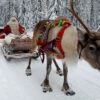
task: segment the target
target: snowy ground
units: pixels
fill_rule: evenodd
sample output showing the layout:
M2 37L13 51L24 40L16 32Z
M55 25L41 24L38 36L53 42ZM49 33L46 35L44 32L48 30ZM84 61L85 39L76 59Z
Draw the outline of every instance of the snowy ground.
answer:
M56 70L54 64L52 66L52 71L50 75L50 82L52 89L53 87L53 92L49 93L50 92L44 93L43 94L42 89L40 85L42 82L45 76L46 62L46 60L43 65L39 57L37 60L33 60L31 65L32 67L32 76L28 76L28 78L25 74L25 70L28 64L28 59L13 59L9 62L5 60L1 51L0 52L0 64L1 62L0 69L0 100L100 100L100 72L96 70L91 68L89 64L84 61L83 60L79 61L78 66L75 68L69 68L69 72L68 79L70 87L77 93L73 96L66 96L61 90L63 82L63 77L59 76L56 74ZM56 61L58 62L60 67L62 68L62 65L59 59Z

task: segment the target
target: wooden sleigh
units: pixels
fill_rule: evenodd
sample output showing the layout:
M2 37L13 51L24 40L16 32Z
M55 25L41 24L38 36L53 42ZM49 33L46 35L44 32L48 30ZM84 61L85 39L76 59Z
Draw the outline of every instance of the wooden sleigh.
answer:
M6 60L10 61L12 57L13 58L20 58L33 57L34 59L39 57L39 53L38 55L37 51L31 52L32 50L32 38L31 40L28 36L28 38L24 39L17 38L12 40L10 44L8 45L9 44L4 44L1 49L2 49L3 54L6 59Z

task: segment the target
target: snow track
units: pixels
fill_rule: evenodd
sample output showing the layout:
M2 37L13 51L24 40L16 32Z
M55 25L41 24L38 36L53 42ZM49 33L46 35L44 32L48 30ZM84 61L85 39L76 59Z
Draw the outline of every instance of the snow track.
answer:
M63 77L61 77L56 74L56 70L53 63L52 67L52 71L50 75L50 82L52 89L53 87L53 92L49 93L50 92L44 93L43 94L42 89L40 85L42 82L45 76L46 62L43 65L41 62L39 58L37 60L33 60L31 65L32 67L32 76L26 76L25 74L25 70L28 64L28 59L12 59L12 60L8 62L3 56L3 55L0 50L0 100L100 100L100 72L96 70L91 68L89 64L82 60L78 62L78 67L74 68L69 68L69 69L68 79L70 87L77 93L73 96L66 96L61 90L63 82ZM62 65L60 61L59 60L57 61L59 64L61 68L62 66Z

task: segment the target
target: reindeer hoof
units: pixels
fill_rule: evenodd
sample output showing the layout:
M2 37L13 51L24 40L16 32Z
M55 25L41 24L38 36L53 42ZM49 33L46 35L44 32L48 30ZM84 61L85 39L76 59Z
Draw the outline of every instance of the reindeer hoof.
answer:
M48 90L48 92L52 92L53 91L52 88L43 88L43 92L46 93Z
M31 70L32 69L26 69L26 74L27 76L31 76L32 75Z
M66 95L71 95L69 96L75 95L75 92L73 91L69 92L67 92Z
M68 96L76 95L75 94L75 92L73 90L69 89L66 90L64 89L61 90Z
M53 91L51 87L48 85L45 86L43 83L41 85L43 89L44 94L45 93L48 92L52 92Z
M31 76L33 74L30 73L26 73L27 76Z
M50 87L49 92L52 92L54 90L51 88Z
M63 74L62 70L57 70L57 72L56 73L61 76L63 76Z

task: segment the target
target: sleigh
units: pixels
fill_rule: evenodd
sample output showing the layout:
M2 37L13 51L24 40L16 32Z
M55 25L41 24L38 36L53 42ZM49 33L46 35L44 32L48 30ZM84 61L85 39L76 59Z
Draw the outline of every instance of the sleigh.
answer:
M28 37L24 39L16 38L18 39L13 39L9 45L5 43L2 47L2 49L1 47L4 56L8 61L12 59L10 58L22 58L31 57L35 58L33 59L38 58L39 54L38 55L37 51L32 52L32 39L31 39Z

